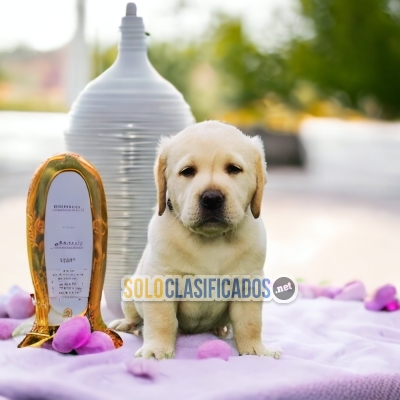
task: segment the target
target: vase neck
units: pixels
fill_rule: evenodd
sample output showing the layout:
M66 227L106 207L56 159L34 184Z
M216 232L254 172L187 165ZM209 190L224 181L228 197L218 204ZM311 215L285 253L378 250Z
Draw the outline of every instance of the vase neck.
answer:
M121 35L120 44L119 42L118 51L117 64L126 66L127 67L131 67L133 63L137 68L141 66L148 66L149 63L147 55L147 47L145 39L146 37L144 30L144 26L142 18L135 16L126 16L122 18L122 22L120 27Z
M143 21L141 17L133 16L124 16L122 20L120 28L121 34L121 39L119 45L119 52L121 53L135 51L146 51L147 49L145 38L145 34Z

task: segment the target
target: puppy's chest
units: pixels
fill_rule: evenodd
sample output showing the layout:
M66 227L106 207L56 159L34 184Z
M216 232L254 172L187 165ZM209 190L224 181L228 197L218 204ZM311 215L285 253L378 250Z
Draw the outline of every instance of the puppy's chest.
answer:
M250 255L246 252L239 252L238 249L232 248L216 248L208 247L200 250L190 251L191 249L187 248L183 251L177 251L174 256L174 260L172 264L170 264L176 274L185 275L230 275L250 273L252 268Z
M213 301L206 301L196 302L188 301L186 302L179 302L177 316L180 329L185 333L200 333L210 331L216 326L220 325L225 326L229 321L227 313L229 303L220 301L215 302Z

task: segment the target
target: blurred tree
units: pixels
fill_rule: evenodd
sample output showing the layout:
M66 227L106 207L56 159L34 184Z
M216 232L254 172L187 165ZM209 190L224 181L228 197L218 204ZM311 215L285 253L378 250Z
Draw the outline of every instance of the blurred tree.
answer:
M400 84L400 0L365 0L361 2L338 0L299 0L301 17L306 20L304 26L311 27L312 35L289 38L285 46L270 53L263 52L248 36L240 19L224 15L216 15L203 35L196 40L188 41L182 39L179 43L150 41L149 56L155 68L181 92L189 103L197 119L216 118L233 110L246 109L242 119L256 111L250 119L258 118L274 108L281 121L288 118L286 110L300 110L316 115L345 116L352 115L348 108L361 110L369 116L388 118L400 115L400 97L396 90ZM96 74L100 73L112 64L117 54L117 46L102 51L95 50Z
M196 44L188 44L182 47L180 47L175 44L163 42L155 42L150 45L149 50L149 59L157 71L170 82L182 93L187 101L192 95L191 91L192 85L190 79L191 73L195 67L201 61L201 52Z
M214 24L214 29L211 29L208 41L204 45L204 53L208 54L211 65L217 70L221 79L224 100L232 107L242 107L256 100L262 99L269 93L274 93L286 95L290 89L292 83L284 67L284 58L280 53L263 54L244 32L241 20L225 16L219 16Z
M241 20L222 15L216 15L203 37L199 41L183 42L179 44L167 42L150 42L149 49L149 58L156 70L179 90L191 106L196 119L201 120L218 116L223 111L243 107L255 101L263 99L268 93L277 93L283 96L287 94L292 86L284 67L284 59L279 53L264 55L249 38L243 29ZM102 52L95 48L93 54L94 75L96 76L113 64L117 54L117 46L113 46Z
M368 113L368 105L378 103L382 112L382 117L392 117L400 114L400 97L396 88L400 88L400 25L399 21L400 0L363 0L362 2L342 0L299 0L302 15L311 22L314 30L314 37L309 40L293 39L288 56L288 68L297 79L304 79L314 83L329 96L341 92L341 102L348 100L350 106L364 108Z
M186 43L181 49L172 43L154 43L149 50L150 59L157 70L177 87L191 105L197 119L211 118L215 117L223 111L240 108L262 99L269 93L275 93L287 97L293 82L284 66L285 61L281 54L263 54L249 38L243 28L241 20L223 15L216 15L200 42Z

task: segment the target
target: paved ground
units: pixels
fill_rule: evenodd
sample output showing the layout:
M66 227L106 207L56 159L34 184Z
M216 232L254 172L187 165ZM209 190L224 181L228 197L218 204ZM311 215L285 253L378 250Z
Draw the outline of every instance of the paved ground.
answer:
M400 124L368 123L346 123L334 120L311 120L303 125L301 134L308 154L308 165L305 170L291 169L277 169L269 171L269 181L266 188L262 215L268 231L268 255L265 272L270 276L290 274L314 283L327 280L333 283L342 284L353 279L362 279L370 290L383 283L392 282L400 285ZM5 136L1 131L4 125L0 124L0 186L0 293L6 291L10 285L17 283L29 290L31 286L26 255L25 230L25 197L30 178L35 165L33 158L17 173L10 174L9 166L12 156L4 151ZM55 129L57 135L38 151L38 157L45 153L50 155L59 150L62 134L60 129ZM63 116L59 116L57 128L65 120ZM8 136L8 146L13 149Z

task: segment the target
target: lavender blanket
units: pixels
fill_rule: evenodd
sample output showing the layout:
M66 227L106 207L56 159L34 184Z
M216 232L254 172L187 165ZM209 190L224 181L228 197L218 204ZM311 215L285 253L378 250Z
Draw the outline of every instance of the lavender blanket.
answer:
M195 360L198 345L215 337L209 334L178 337L176 359L157 362L158 374L153 380L132 375L127 366L131 361L136 350L141 344L141 339L124 333L124 346L117 350L101 354L81 356L62 355L50 350L25 348L16 349L17 340L0 341L0 398L13 399L117 399L121 398L154 399L273 399L320 400L341 399L400 400L400 311L391 313L366 311L361 302L344 302L321 298L312 300L299 299L289 305L266 304L264 308L264 343L270 348L284 350L281 360L251 356L238 357L235 349L229 361L217 359Z

